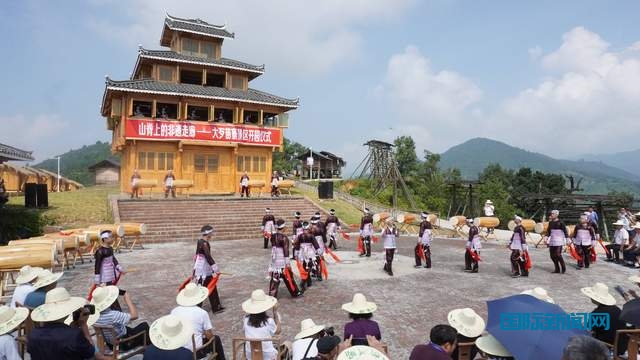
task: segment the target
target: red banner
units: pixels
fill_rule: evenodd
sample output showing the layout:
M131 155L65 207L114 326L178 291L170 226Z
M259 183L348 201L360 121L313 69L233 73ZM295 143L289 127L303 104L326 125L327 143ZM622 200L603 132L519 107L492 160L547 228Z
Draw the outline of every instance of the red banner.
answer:
M125 126L125 138L165 140L193 140L230 142L254 145L275 146L280 146L282 138L282 130L278 128L268 128L220 123L204 123L155 120L127 119Z

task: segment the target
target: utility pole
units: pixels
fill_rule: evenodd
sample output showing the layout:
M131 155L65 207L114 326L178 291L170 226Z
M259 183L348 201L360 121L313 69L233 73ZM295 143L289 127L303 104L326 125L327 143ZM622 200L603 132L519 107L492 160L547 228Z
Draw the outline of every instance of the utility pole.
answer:
M60 192L60 156L57 156L57 192Z

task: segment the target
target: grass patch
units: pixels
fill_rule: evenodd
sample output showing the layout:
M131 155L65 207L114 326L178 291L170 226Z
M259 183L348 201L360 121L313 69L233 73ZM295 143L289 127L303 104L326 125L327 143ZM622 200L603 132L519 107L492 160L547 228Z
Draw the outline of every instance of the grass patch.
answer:
M317 191L306 191L299 188L292 188L291 190L292 194L302 195L306 196L327 211L332 208L336 210L336 215L340 218L341 222L349 224L360 224L362 215L362 211L356 207L342 200L332 199L319 199L318 196Z
M108 195L121 193L118 186L93 186L70 192L50 192L48 196L49 204L49 208L38 210L49 225L56 225L65 228L77 228L102 223L108 223L112 221L112 216L108 202ZM24 205L24 196L19 196L10 198L9 204L18 205Z

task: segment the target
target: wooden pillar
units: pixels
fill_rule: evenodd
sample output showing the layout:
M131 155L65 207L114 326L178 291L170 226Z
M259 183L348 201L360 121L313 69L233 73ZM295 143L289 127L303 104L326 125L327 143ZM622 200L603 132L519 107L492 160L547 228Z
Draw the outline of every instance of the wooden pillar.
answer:
M244 108L239 108L239 117L238 121L240 124L244 124Z
M261 108L261 110L259 110L259 115L258 124L263 126L264 122L263 116L264 112Z
M183 178L182 163L182 156L183 152L181 142L177 142L179 143L176 143L177 151L175 157L174 172L177 178Z
M215 119L214 120L215 113L215 109L214 105L210 105L209 110L209 122L213 122Z
M151 118L156 118L157 110L157 102L155 99L152 101Z
M206 68L202 70L202 85L206 85L207 72Z

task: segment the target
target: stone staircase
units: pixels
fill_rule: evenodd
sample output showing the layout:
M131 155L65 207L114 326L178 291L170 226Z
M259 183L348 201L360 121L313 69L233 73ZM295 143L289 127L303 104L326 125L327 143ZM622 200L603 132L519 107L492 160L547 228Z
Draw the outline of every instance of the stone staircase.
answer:
M119 215L120 222L144 222L148 228L147 233L141 237L144 243L179 242L196 240L200 237L199 229L206 224L212 224L216 230L214 240L232 240L261 239L260 227L265 208L269 207L276 219L283 218L287 223L287 235L292 232L291 227L294 212L299 211L303 214L302 219L307 220L317 211L321 211L324 219L327 213L305 197L259 198L244 199L236 197L227 197L197 198L193 197L189 199L156 199L140 200L118 199L116 203L118 208L113 211Z

